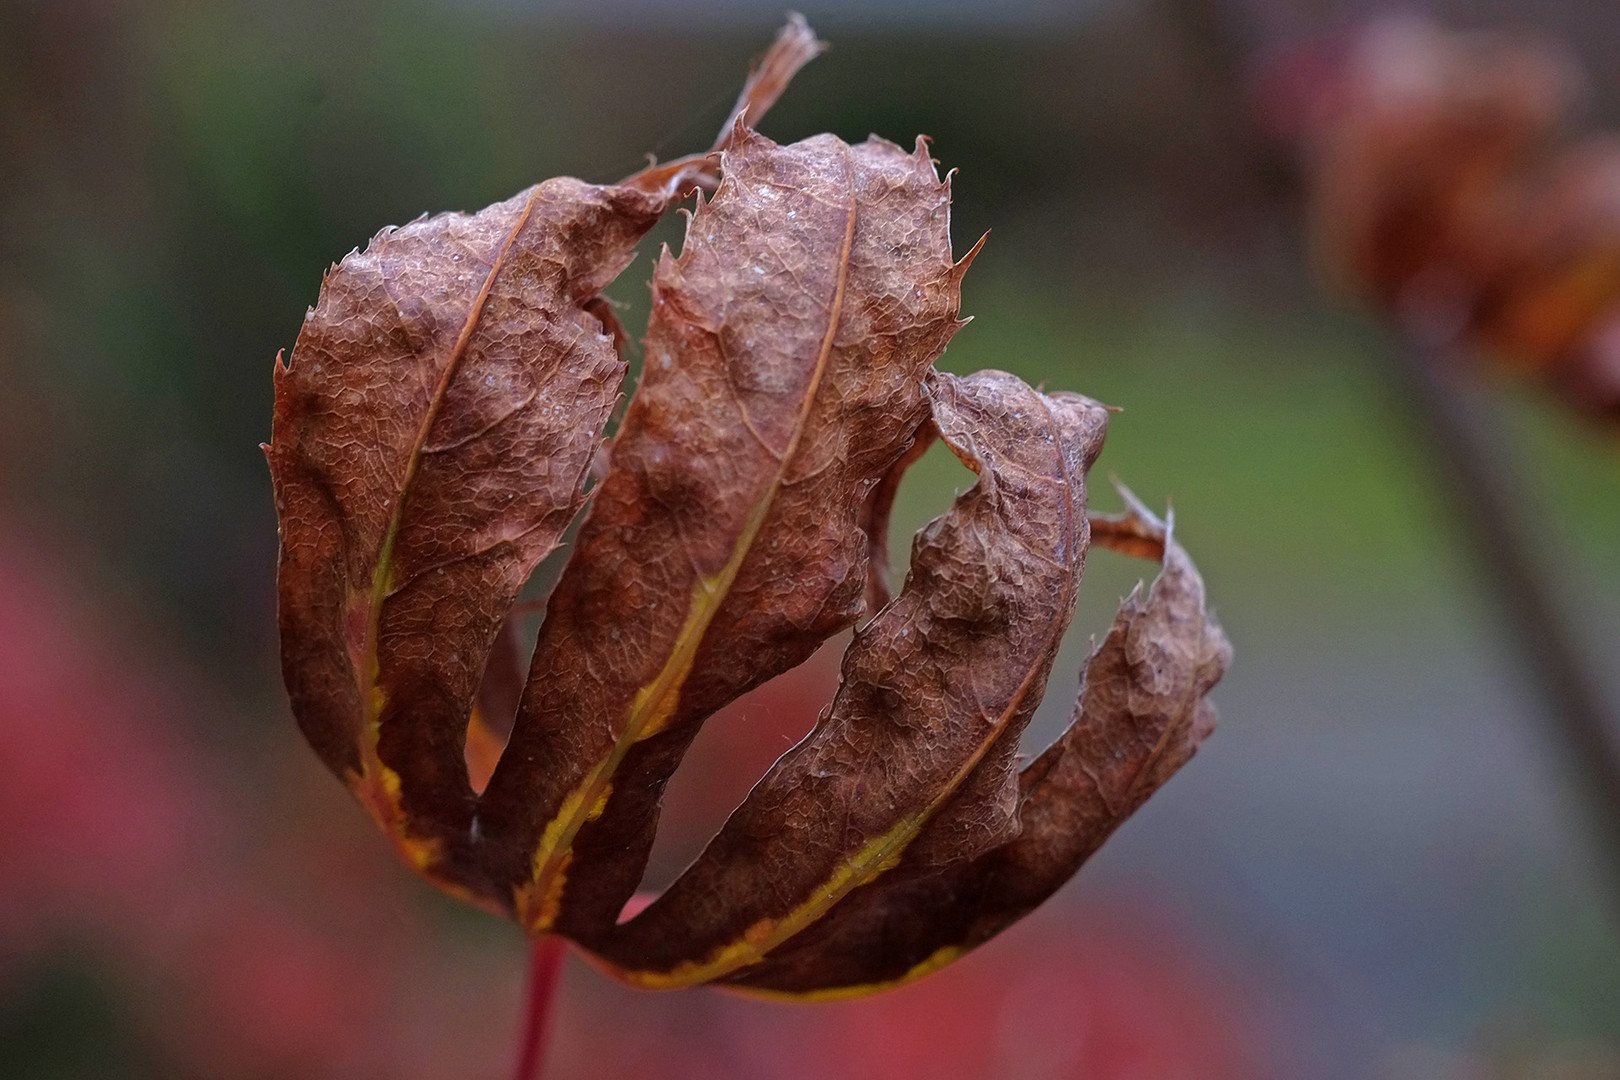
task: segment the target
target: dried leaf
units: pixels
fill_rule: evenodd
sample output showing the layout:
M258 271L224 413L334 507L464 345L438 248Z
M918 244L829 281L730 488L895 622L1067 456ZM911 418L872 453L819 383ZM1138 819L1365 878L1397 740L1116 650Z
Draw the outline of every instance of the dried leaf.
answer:
M713 182L716 162L703 156L648 168L618 185L599 186L564 177L550 180L473 215L445 214L381 233L330 271L287 365L278 362L270 463L282 533L279 590L284 676L300 726L323 760L349 782L410 863L460 891L462 874L447 877L443 864L472 826L475 802L463 759L467 720L493 640L522 583L552 549L582 504L585 477L619 393L625 367L598 313L597 294L626 267L636 243L684 190ZM794 21L750 79L738 110L762 111L819 45L801 19Z
M278 381L270 460L283 532L280 586L284 671L300 726L418 870L452 893L514 916L530 933L563 933L628 982L660 988L709 981L796 995L860 992L905 979L981 942L1044 898L1191 754L1213 717L1203 698L1228 656L1185 555L1145 510L1094 524L1103 542L1165 559L1165 570L1147 602L1133 597L1091 665L1080 719L1058 744L1020 774L1016 752L1071 616L1089 542L1085 476L1101 449L1108 412L1079 394L1044 394L999 371L960 378L931 370L959 326L960 281L977 249L952 262L949 193L920 139L911 153L876 137L853 147L828 134L780 147L747 126L820 46L801 19L792 21L750 80L715 153L651 167L615 186L554 179L475 215L444 215L385 232L333 270ZM707 716L802 660L865 614L844 659L841 688L813 732L768 773L694 865L644 911L621 923L654 841L663 790ZM622 270L635 243L683 191L714 191L691 216L681 254L658 261L642 381L607 452L601 436L619 397L623 332L599 291ZM980 476L918 539L904 587L891 599L885 579L888 518L902 474L937 437ZM526 677L517 649L516 594L577 515L594 480L590 508L547 610Z
M1408 294L1412 288L1469 290L1494 272L1503 256L1500 222L1518 196L1512 189L1526 156L1545 148L1579 85L1568 58L1537 43L1485 34L1449 34L1424 18L1397 17L1373 23L1355 38L1324 96L1329 102L1305 134L1310 156L1314 242L1325 269L1345 288L1383 306L1425 301Z
M820 918L848 893L882 874L918 846L942 862L964 859L1009 839L1018 737L1040 700L1051 663L1071 616L1087 544L1084 475L1101 448L1108 413L1078 394L1041 395L1005 372L982 372L964 379L935 373L929 383L934 422L942 439L981 478L948 513L919 534L906 584L897 598L860 631L846 653L839 692L812 735L777 762L696 862L651 906L595 947L631 981L654 988L713 980L755 962Z
M1583 79L1567 50L1523 35L1452 32L1421 18L1376 21L1359 33L1325 89L1304 134L1310 170L1314 243L1324 268L1341 286L1367 300L1408 333L1459 339L1520 370L1540 374L1583 410L1620 416L1620 147L1610 135L1564 144L1564 129Z
M571 561L552 597L511 742L487 789L479 820L487 864L531 931L557 927L586 939L609 929L636 888L653 838L661 791L705 717L734 698L800 662L858 615L867 579L867 542L860 513L872 488L906 450L925 415L921 377L958 327L959 282L968 262L952 265L948 225L949 183L939 181L922 142L912 154L877 138L852 148L829 134L784 147L745 131L723 155L723 180L712 201L693 215L679 259L666 253L657 267L645 371Z
M940 830L950 828L945 814L918 838L890 872L859 889L757 966L738 971L723 981L751 992L824 999L865 994L915 980L981 944L1033 909L1065 883L1120 824L1190 758L1215 725L1214 710L1204 697L1230 664L1231 648L1215 619L1205 611L1203 581L1170 530L1127 494L1131 509L1120 518L1092 517L1091 541L1132 554L1154 554L1164 561L1161 572L1145 599L1138 590L1125 600L1109 633L1087 661L1074 717L1064 735L1018 774L1016 798L996 809L1007 816L982 829L1006 835L1006 841L963 860Z

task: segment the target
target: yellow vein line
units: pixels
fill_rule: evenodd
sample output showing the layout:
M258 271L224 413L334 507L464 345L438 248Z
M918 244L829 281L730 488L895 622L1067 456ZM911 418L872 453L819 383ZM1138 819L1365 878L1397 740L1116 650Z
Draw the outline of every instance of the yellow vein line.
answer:
M617 968L614 973L631 984L652 989L669 989L710 981L759 961L821 917L842 898L894 866L909 845L976 768L1033 689L1044 660L1044 653L1023 677L1010 702L992 726L992 730L946 784L921 811L903 819L896 827L863 845L849 861L835 871L833 876L812 892L811 898L778 920L767 920L753 926L740 938L718 948L706 960L686 962L667 972ZM1060 440L1053 440L1064 481L1064 511L1070 540L1070 568L1078 557L1073 549L1074 517L1072 471ZM1075 574L1066 574L1062 604L1052 622L1051 629L1061 628L1075 589ZM1042 403L1054 432L1059 431L1043 396Z
M459 369L511 247L528 222L541 192L538 185L529 197L491 265L454 344L412 446L393 513L384 537L370 587L362 671L355 672L361 685L364 714L362 757L365 774L361 781L369 789L382 788L363 798L391 834L398 823L399 777L382 764L377 755L380 732L382 702L379 690L380 665L378 656L381 610L391 588L394 550L402 526L409 493L419 471L427 440L444 404L448 389ZM372 804L380 796L384 801Z
M612 777L632 744L655 733L671 718L705 633L727 595L766 520L794 460L830 360L845 303L857 213L852 162L846 162L849 182L849 210L839 255L839 264L827 329L819 345L816 360L797 421L774 476L746 520L727 563L713 577L699 577L694 588L689 611L669 658L654 680L637 693L613 748L568 798L543 833L532 860L531 880L514 900L531 931L545 930L554 921L560 906L562 881L556 878L565 869L572 843L580 828L604 811Z

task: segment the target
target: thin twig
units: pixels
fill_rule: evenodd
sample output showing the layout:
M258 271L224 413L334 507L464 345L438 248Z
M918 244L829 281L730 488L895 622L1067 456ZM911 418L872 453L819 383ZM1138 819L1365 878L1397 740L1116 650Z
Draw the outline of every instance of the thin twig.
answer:
M1457 525L1483 572L1486 589L1506 622L1518 655L1543 702L1543 728L1565 761L1594 848L1612 887L1612 899L1620 904L1620 753L1602 692L1559 611L1534 553L1529 521L1511 492L1518 489L1501 447L1500 429L1462 384L1467 367L1454 356L1455 346L1425 344L1415 333L1396 349L1391 375L1410 407L1414 424L1433 448Z
M557 988L567 949L562 938L548 934L534 940L531 949L523 1009L522 1027L513 1080L538 1080L542 1077L552 1015L557 997Z

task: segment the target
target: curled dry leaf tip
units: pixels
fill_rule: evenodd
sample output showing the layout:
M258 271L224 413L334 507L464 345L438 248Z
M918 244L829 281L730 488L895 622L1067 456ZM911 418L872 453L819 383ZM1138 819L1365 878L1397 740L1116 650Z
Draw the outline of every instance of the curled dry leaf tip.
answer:
M287 364L278 362L270 461L282 534L279 586L284 675L300 727L416 869L448 891L516 919L530 934L561 933L619 978L649 988L711 982L777 996L842 996L907 981L985 940L1045 899L1196 747L1213 722L1205 697L1230 655L1191 563L1166 526L1129 497L1122 517L1088 517L1086 475L1101 451L1109 410L1079 394L1040 392L1003 371L951 376L931 367L960 327L960 282L975 253L952 259L949 192L920 138L911 151L876 137L852 146L829 134L779 146L751 127L822 44L796 16L752 73L714 152L652 166L614 186L554 178L475 214L444 214L385 231L330 272ZM854 626L837 694L812 733L771 769L692 866L652 904L624 919L654 839L663 789L707 717ZM1093 540L1164 564L1151 591L1130 597L1089 662L1073 725L1048 751L1020 769L1018 739L1042 697ZM644 373L606 454L602 434L621 392L623 334L601 294L657 219L690 190L703 189L678 256L665 251L655 267ZM887 520L902 474L937 439L977 474L977 482L917 537L905 582L892 597L886 579ZM512 616L518 592L580 513L591 498L524 672Z

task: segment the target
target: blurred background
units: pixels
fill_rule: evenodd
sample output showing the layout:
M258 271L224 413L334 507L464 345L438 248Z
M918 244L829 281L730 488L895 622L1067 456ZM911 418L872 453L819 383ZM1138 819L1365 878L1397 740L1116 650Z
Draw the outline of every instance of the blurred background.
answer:
M701 991L636 995L571 961L555 1030L553 1078L1263 1080L1620 1078L1620 916L1534 694L1441 497L1439 473L1385 377L1391 342L1378 322L1324 295L1307 261L1299 178L1255 117L1256 74L1293 47L1348 31L1383 7L1346 0L829 0L802 8L832 49L805 70L762 128L774 138L926 135L955 180L956 249L994 229L964 288L973 321L940 364L955 372L994 366L1120 406L1097 477L1117 476L1155 506L1169 501L1237 650L1215 737L1053 902L980 952L911 988L857 1003L791 1007ZM0 0L0 1069L0 1078L499 1078L509 1068L525 949L514 927L456 905L413 879L297 736L280 689L274 631L275 519L259 443L268 437L272 357L292 343L328 265L387 225L430 211L477 208L557 173L604 182L706 144L783 12L766 0L276 0ZM1502 382L1491 397L1551 582L1612 698L1620 702L1620 441L1532 387ZM648 885L666 883L832 694L836 647L717 717L674 782ZM1557 35L1589 73L1587 122L1620 128L1620 8L1607 0L1461 0L1422 8L1452 25ZM1030 745L1060 730L1090 638L1149 566L1099 552ZM902 489L895 547L944 507L968 474L932 453ZM611 291L633 333L644 324L650 254L680 237L673 215Z

